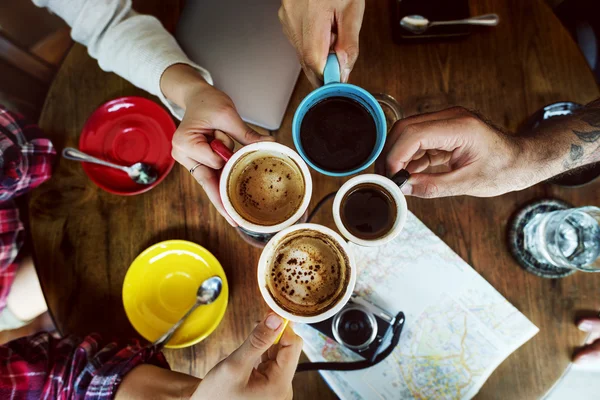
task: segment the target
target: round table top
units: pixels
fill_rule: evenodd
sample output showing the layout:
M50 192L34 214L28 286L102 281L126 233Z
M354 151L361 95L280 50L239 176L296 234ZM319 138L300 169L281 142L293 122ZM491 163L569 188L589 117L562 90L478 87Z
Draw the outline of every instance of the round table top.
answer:
M229 280L231 293L228 311L220 326L207 340L190 348L165 352L174 369L202 377L214 364L237 347L267 310L256 285L255 268L261 250L248 246L217 213L185 167L176 166L166 180L150 192L132 197L121 197L104 192L89 180L78 163L59 159L52 179L33 192L30 203L30 225L38 272L49 308L61 333L81 334L97 331L110 336L128 337L136 335L124 312L120 293L127 268L139 253L152 244L166 239L185 239L205 246L221 261ZM502 22L497 28L478 31L461 40L399 46L392 42L388 2L368 2L361 34L361 53L350 81L372 92L388 93L397 99L407 115L438 110L457 104L473 109L512 132L532 113L548 103L564 100L585 103L600 97L597 85L578 48L547 5L541 0L522 2L483 0L471 3L472 15L495 12ZM584 336L572 323L580 310L600 310L600 274L577 273L560 280L546 280L524 272L514 261L504 244L509 216L529 201L545 197L558 198L577 206L599 204L600 181L580 189L565 189L543 184L495 198L462 197L427 200L408 198L409 209L541 330L497 368L480 391L481 398L537 398L547 391L568 365L573 348L581 344ZM120 96L137 95L150 97L115 75L102 72L83 47L76 45L63 63L49 91L40 123L59 151L66 146L77 146L79 135L88 116L102 103ZM294 386L296 398L336 398L317 373L306 373L296 376ZM292 147L291 122L295 108L311 89L306 77L300 76L280 130L271 133L281 142ZM342 184L346 179L326 177L313 172L314 188L313 203ZM322 211L314 221L334 228L330 214ZM155 2L157 15L163 12L161 2Z

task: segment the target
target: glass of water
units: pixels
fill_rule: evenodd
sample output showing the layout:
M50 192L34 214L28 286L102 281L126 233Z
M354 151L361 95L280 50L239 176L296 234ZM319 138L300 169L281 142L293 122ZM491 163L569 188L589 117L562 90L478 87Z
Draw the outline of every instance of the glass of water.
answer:
M557 267L576 269L589 272L600 272L600 208L590 206L538 214L524 227L524 246L539 262L553 265Z

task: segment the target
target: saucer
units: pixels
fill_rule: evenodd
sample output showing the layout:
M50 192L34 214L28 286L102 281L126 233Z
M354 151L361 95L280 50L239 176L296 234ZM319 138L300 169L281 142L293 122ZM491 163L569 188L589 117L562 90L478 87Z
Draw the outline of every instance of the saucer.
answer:
M171 117L162 107L150 100L140 97L123 97L108 102L96 109L88 119L81 133L79 144L80 150L95 157L121 165L128 166L138 162L144 162L155 168L158 173L158 178L152 185L141 185L132 181L126 173L112 168L90 163L82 163L83 169L88 176L96 185L110 193L121 195L133 195L145 192L156 186L168 175L174 164L174 160L171 155L171 141L176 127Z
M155 244L144 251L133 261L126 274L123 285L123 304L129 321L139 334L149 341L154 342L175 324L195 302L197 290L204 280L216 275L223 279L222 292L216 301L209 305L201 306L191 314L167 344L166 348L181 348L194 345L203 340L215 330L224 316L228 302L228 283L224 272L218 260L207 250L201 246L191 242L180 240L170 240Z

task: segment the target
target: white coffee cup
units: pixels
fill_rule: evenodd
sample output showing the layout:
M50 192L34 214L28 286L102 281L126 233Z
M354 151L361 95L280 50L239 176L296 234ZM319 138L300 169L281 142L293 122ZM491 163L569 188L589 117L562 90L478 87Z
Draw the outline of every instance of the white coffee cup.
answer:
M270 234L278 232L298 222L305 213L309 205L312 194L312 179L307 165L301 157L293 150L288 147L278 143L270 142L259 142L248 145L233 153L220 142L215 140L211 142L211 146L226 162L221 173L219 188L221 198L226 212L240 227L247 231L260 234ZM289 218L282 222L275 225L260 225L247 220L240 215L234 207L228 193L228 181L234 167L239 160L252 153L256 153L256 157L273 156L278 158L282 157L294 162L301 172L304 183L305 191L300 206Z
M408 211L406 200L399 186L392 180L380 175L372 174L364 174L355 177L347 181L338 191L334 199L333 206L333 215L335 223L338 229L343 236L350 241L356 244L364 246L379 246L389 242L398 236L405 224ZM368 183L373 184L381 187L392 196L396 207L396 218L392 227L384 236L376 239L369 240L359 238L349 232L342 222L341 211L342 201L345 195L357 186Z
M284 318L294 322L309 323L314 323L326 320L339 312L346 304L353 293L357 277L357 270L355 262L347 242L338 234L334 231L324 226L316 224L307 223L291 226L281 231L272 238L267 244L263 250L258 263L257 275L260 292L266 302L274 312ZM339 249L344 251L348 264L349 274L348 284L344 289L343 294L335 304L318 315L304 316L296 315L283 309L275 300L272 296L267 285L267 272L270 267L279 246L282 242L292 234L302 230L314 231L318 234L326 235L329 239L337 244Z

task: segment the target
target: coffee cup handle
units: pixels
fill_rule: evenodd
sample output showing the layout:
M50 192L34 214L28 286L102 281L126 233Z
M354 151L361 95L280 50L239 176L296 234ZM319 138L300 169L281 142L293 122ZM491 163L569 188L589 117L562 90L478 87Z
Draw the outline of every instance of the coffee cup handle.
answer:
M283 322L283 326L274 343L275 345L278 344L279 344L280 340L284 333L284 332L290 321L288 319L284 319Z
M233 156L233 152L226 146L225 146L223 142L217 139L213 139L210 143L210 146L215 153L217 153L226 163Z
M410 177L410 173L404 169L402 169L399 171L390 178L399 188L402 188L408 181Z
M338 83L341 81L340 68L339 62L336 54L331 52L328 56L326 64L324 70L323 74L324 78L324 84L326 85L332 83Z

